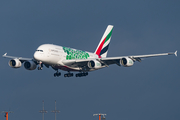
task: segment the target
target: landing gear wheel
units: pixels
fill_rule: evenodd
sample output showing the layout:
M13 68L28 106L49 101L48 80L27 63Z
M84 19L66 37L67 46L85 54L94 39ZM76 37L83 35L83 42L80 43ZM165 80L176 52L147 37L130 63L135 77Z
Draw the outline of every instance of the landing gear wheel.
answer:
M38 67L38 70L42 70L42 67Z
M55 78L57 76L55 72L54 75Z
M61 76L61 73L59 71L58 76Z
M64 74L64 77L67 77L67 74Z

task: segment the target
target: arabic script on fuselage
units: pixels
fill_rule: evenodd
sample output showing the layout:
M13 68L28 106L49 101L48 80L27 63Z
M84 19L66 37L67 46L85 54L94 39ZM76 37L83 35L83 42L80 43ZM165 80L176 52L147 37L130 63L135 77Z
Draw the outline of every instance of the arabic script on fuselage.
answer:
M79 59L86 59L90 56L89 55L88 53L84 51L71 49L72 48L63 47L64 52L67 53L66 58L66 60Z

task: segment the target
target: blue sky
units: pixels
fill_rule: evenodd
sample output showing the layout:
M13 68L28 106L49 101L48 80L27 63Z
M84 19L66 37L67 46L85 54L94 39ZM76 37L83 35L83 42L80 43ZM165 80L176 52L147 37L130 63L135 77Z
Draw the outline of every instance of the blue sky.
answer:
M74 77L70 78L65 78L62 76L58 78L52 77L55 71L50 68L45 68L41 71L36 70L32 71L25 70L23 66L18 69L13 69L8 66L9 59L0 58L0 81L0 111L10 110L15 112L9 115L9 120L19 120L23 119L30 120L38 120L42 119L42 115L38 111L42 109L42 100L45 100L45 109L49 111L45 116L45 120L54 119L54 114L50 112L54 109L54 101L57 100L57 109L61 111L57 116L57 120L63 120L76 119L81 120L85 119L90 120L97 120L99 117L93 117L92 114L101 112L107 114L107 120L113 120L117 119L128 120L132 119L135 120L157 120L161 119L166 120L172 119L179 120L180 104L180 98L179 93L180 89L179 72L180 70L179 57L171 56L161 56L163 57L150 58L146 59L140 63L136 62L132 67L121 67L114 65L94 72L90 72L87 77L78 78ZM114 25L108 56L139 55L156 53L173 52L180 49L180 36L180 17L179 10L180 2L177 0L150 0L118 0L120 1L113 0L109 1L105 0L93 1L84 0L72 1L68 0L64 1L50 0L8 0L4 1L0 1L0 52L2 56L6 51L9 55L27 57L32 58L36 48L42 44L47 43L55 44L87 51L94 52L108 24ZM5 119L2 113L0 119ZM62 74L67 73L62 70Z

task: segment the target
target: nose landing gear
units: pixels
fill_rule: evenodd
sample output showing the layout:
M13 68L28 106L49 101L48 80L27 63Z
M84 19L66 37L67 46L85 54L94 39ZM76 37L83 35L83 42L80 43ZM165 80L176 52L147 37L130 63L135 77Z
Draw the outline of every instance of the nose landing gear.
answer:
M42 62L39 62L38 70L42 70L43 66Z

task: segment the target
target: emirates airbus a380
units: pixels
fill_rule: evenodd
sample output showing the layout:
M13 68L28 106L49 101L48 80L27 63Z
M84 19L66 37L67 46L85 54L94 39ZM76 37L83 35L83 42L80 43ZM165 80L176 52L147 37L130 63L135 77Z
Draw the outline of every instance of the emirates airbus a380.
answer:
M21 57L7 56L7 53L4 54L3 57L12 59L9 62L9 66L13 68L20 68L23 63L26 70L35 70L38 65L38 70L42 70L43 66L49 67L50 65L55 71L56 69L56 73L54 73L54 77L62 75L61 74L58 70L63 70L69 72L65 74L64 73L64 77L72 77L73 73L70 72L73 71L79 72L75 76L78 77L87 76L89 71L92 71L107 67L112 64L116 64L119 66L129 67L133 65L135 61L141 62L141 58L155 57L156 56L170 55L175 54L173 55L177 56L177 51L170 53L153 54L145 55L124 56L116 57L106 57L108 52L108 48L110 43L113 27L112 25L108 25L106 30L99 43L94 53L84 51L56 45L50 44L44 44L39 46L35 52L33 58L25 58Z

